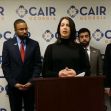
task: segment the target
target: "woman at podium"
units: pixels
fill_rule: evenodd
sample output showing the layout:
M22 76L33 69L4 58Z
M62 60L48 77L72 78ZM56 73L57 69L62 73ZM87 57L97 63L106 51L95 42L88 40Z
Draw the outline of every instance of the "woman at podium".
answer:
M76 38L76 29L74 21L71 18L67 17L62 17L60 20L60 21L57 28L57 36L58 34L57 41L55 43L51 44L48 45L45 52L43 62L43 66L42 73L43 77L74 77L80 73L85 72L85 75L88 76L90 71L89 72L90 67L88 63L89 63L85 54L85 52L83 48L80 44L78 44L75 42Z

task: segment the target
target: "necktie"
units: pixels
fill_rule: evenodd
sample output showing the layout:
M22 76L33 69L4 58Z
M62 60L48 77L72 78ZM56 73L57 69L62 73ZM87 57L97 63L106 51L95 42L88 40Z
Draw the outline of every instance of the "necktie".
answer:
M87 50L89 49L85 48L86 60L87 58L86 62L87 68L88 68L86 72L88 76L89 74L90 76L90 65L89 56Z
M20 47L20 51L22 62L24 62L25 53L24 46L24 41L21 41Z
M85 49L86 56L89 62L89 56L87 51L89 50L86 48Z

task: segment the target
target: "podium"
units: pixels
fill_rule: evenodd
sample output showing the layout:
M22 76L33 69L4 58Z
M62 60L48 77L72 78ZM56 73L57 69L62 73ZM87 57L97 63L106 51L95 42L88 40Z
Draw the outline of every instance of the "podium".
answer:
M104 111L104 77L100 77L101 76L97 77L73 77L66 78L68 77L60 78L42 78L34 79L36 99L36 111Z

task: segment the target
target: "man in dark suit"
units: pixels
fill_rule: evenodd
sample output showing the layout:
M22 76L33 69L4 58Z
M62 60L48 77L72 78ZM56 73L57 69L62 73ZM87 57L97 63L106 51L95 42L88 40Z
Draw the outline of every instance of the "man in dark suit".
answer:
M102 68L103 64L102 66L103 62L102 64L102 59L101 55L100 50L95 48L91 46L90 45L91 36L90 31L86 28L81 28L78 32L78 39L80 43L80 45L81 43L85 50L86 48L88 56L88 57L90 65L90 74L91 76L102 75Z
M2 67L4 75L8 83L7 94L8 94L10 103L11 111L22 111L22 103L24 106L24 110L27 111L34 111L34 98L35 100L34 93L34 87L32 83L32 79L35 77L39 77L39 76L41 72L41 57L39 44L38 42L33 40L28 37L28 29L27 24L24 20L20 19L18 19L14 22L15 36L15 37L4 42L3 46L2 57Z
M111 106L111 43L109 44L108 44L105 51L104 59L104 63L103 67L104 65L103 70L103 74L106 76L105 81L105 92L110 98L110 108Z

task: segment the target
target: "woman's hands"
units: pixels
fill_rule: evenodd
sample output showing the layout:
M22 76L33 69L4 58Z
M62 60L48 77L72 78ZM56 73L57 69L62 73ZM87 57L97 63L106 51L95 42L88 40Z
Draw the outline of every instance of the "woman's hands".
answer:
M111 96L111 88L105 88L104 91L105 89L105 94L108 94L106 95Z
M71 69L70 70L67 66L66 68L59 71L59 77L75 77L76 75L76 74L75 70Z

